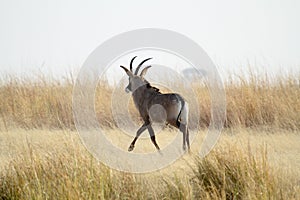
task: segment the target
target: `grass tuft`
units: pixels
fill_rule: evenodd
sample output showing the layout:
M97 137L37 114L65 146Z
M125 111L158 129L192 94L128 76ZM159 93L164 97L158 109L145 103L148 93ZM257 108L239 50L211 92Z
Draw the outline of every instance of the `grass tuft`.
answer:
M26 152L11 161L4 171L0 173L0 199L119 199L282 199L295 199L299 198L299 187L294 187L295 182L287 178L280 172L269 166L268 161L266 148L262 148L259 153L254 155L239 149L233 146L229 148L219 148L215 150L203 159L193 157L194 163L185 169L183 174L174 171L174 174L159 172L151 175L147 174L137 175L112 170L98 162L82 149L69 145L66 147L67 151L61 151L57 154L46 152L42 153L29 145Z

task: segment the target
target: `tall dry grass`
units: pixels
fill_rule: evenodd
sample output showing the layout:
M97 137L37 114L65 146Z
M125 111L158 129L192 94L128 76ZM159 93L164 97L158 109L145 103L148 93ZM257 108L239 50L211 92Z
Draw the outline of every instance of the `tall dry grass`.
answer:
M252 73L242 76L234 75L225 81L227 104L227 115L225 127L259 127L263 126L281 128L295 130L299 130L300 126L300 76L291 75L275 77L263 76L258 76ZM59 81L42 76L38 79L32 80L28 78L21 78L10 76L1 80L0 85L0 130L9 129L15 127L30 129L33 128L62 129L75 129L72 111L72 93L74 80L73 75ZM114 127L115 123L111 111L111 96L113 88L103 81L97 89L96 96L96 109L97 115L102 126ZM203 127L208 127L210 120L210 99L208 89L204 86L194 85L193 87L198 101L201 113L199 124ZM131 104L130 108L134 119L138 120L139 116ZM192 116L189 118L196 118Z
M300 190L297 179L291 176L287 176L278 168L271 167L268 161L267 146L262 146L255 154L252 149L242 150L232 144L219 146L204 159L200 159L191 155L187 155L180 161L184 168L173 172L168 171L161 171L151 174L142 174L138 175L114 171L96 161L84 148L76 138L68 133L58 133L65 134L65 139L61 136L58 144L61 148L40 147L38 143L34 143L27 140L23 147L18 146L19 152L0 173L0 199L298 199ZM50 136L51 132L45 135Z
M20 78L11 76L0 80L0 143L4 132L10 134L16 130L33 129L38 132L42 129L50 130L50 135L34 136L40 137L41 141L57 139L56 147L52 144L46 145L42 142L36 143L27 142L5 166L0 172L0 199L296 199L300 198L299 176L294 178L292 174L287 175L278 167L271 166L268 157L267 148L263 147L258 154L253 153L250 148L242 149L231 143L217 148L205 158L200 160L190 155L188 159L184 164L189 166L172 174L159 171L154 174L136 175L114 171L99 163L85 150L78 140L62 140L55 134L52 139L53 129L75 129L72 111L72 93L74 80L71 76L59 81L42 76L38 79ZM259 77L250 73L249 77L235 75L225 81L227 104L227 110L226 127L245 127L258 128L265 127L286 129L287 134L291 129L298 135L300 127L300 76L291 75L272 78L267 76ZM96 111L101 125L111 129L116 126L110 108L112 89L107 83L102 82L97 89L96 98ZM210 121L210 101L208 89L201 85L193 85L201 109L200 123L201 127L207 127ZM12 139L9 150L16 149L19 136ZM138 115L131 102L130 111L135 120L139 119ZM45 147L42 151L38 146Z
M293 75L291 74L274 77L270 77L266 75L262 77L260 77L251 73L247 79L238 75L236 80L230 79L226 81L225 88L226 86L227 106L227 126L231 126L241 125L244 127L269 126L294 130L299 130L300 126L300 81L300 75Z

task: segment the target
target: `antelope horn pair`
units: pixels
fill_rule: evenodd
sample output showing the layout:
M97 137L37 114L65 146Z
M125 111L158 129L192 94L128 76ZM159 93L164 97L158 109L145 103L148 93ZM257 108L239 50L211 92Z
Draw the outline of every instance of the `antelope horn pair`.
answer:
M133 62L137 56L136 56L132 58L130 62L130 72L132 73L129 73L129 70L123 66L119 66L124 69L128 75L131 74L132 76L133 70ZM137 66L137 67L134 73L134 75L137 75L139 70L144 63L149 60L153 58L148 58L144 60ZM146 73L147 69L151 67L152 66L148 66L144 68L141 73L140 76L142 76Z

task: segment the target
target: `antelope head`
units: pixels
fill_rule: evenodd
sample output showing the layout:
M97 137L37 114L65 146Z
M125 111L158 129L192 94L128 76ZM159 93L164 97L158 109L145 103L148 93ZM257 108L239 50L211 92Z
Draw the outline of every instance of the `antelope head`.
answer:
M144 63L153 58L148 58L142 61L137 67L134 73L133 72L132 66L134 59L138 56L134 56L130 62L130 70L123 66L119 66L124 69L129 78L129 83L125 90L127 93L132 92L133 92L140 87L148 83L147 80L144 79L144 77L147 71L151 66L150 65L146 67L141 71L140 75L138 75L138 72L141 67Z

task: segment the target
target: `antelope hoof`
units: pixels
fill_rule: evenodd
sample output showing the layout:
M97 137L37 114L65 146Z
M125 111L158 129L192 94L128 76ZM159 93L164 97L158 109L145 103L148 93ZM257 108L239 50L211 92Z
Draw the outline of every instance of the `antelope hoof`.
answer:
M158 153L162 156L163 154L160 149L159 151L158 149Z
M131 144L128 149L129 152L133 150L134 149L134 145Z

